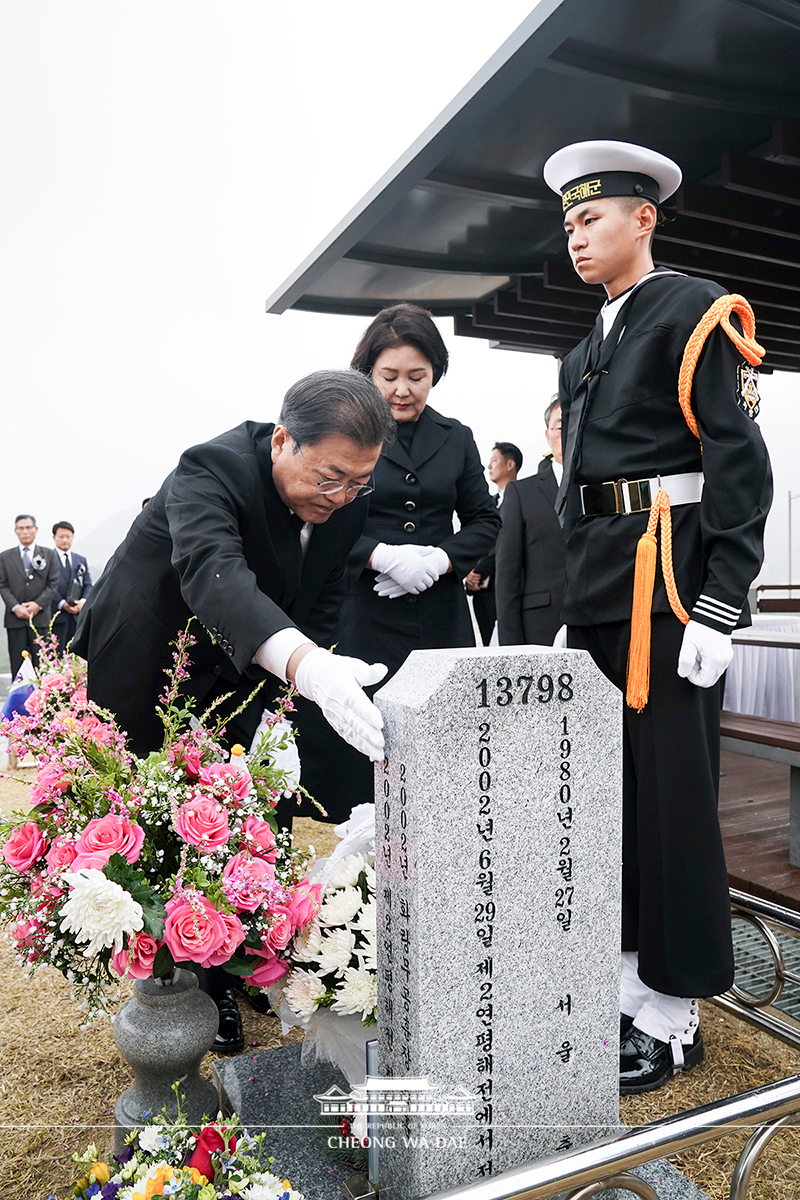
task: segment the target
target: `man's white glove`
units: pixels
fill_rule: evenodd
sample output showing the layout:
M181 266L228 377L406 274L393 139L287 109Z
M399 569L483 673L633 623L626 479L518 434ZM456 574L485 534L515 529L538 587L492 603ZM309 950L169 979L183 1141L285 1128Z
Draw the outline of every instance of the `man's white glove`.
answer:
M450 561L445 551L438 547L428 546L419 547L413 546L388 547L381 543L372 554L372 569L381 569L373 589L379 596L393 598L406 594L418 594L431 586L438 578L450 569ZM383 556L379 552L377 565L375 555L382 548L392 551L411 551L416 556L412 561L412 555L403 555L404 561L397 567L383 566ZM413 577L412 562L420 569ZM410 579L404 579L406 574Z
M301 764L296 739L287 737L286 747L282 749L274 747L270 749L270 756L276 769L285 772L285 789L282 793L283 797L288 797L295 793L301 778ZM256 749L263 735L271 735L279 742L283 734L290 734L293 728L292 723L284 717L270 725L270 720L274 715L271 709L265 708L261 720L250 745L250 753Z
M368 664L360 659L332 654L320 648L315 648L304 656L296 669L295 684L299 693L317 704L332 727L348 743L374 761L381 761L384 757L383 719L379 711L361 689L365 686L379 683L387 673L388 668L382 664Z
M733 656L732 637L690 619L685 629L678 661L677 673L697 686L707 688L713 686L720 678L730 663Z
M380 542L373 551L371 558L371 568L378 573L379 582L382 576L389 576L408 593L417 594L425 590L435 582L439 573L429 555L436 549L432 546L400 545L388 545Z
M564 649L567 648L567 625L563 624L559 629L556 634L552 644L554 648Z

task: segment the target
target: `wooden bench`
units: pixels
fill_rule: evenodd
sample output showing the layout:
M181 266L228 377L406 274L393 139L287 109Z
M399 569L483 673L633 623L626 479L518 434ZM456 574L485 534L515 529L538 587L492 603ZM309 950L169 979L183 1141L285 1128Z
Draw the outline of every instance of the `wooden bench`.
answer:
M791 865L800 867L800 723L765 718L723 710L721 714L721 748L727 750L772 761L788 764L790 768L790 837L789 860Z

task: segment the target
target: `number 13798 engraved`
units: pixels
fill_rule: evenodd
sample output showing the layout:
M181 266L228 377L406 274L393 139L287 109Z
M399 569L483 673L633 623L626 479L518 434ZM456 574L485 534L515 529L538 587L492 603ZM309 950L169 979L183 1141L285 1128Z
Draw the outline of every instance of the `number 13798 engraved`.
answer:
M493 704L503 707L513 703L520 703L524 705L531 703L547 704L555 698L562 703L573 699L572 674L562 672L555 681L552 675L544 674L538 677L524 675L518 676L515 684L511 677L501 677L492 685L485 677L475 686L479 694L478 708L486 708ZM489 696L494 689L494 696Z

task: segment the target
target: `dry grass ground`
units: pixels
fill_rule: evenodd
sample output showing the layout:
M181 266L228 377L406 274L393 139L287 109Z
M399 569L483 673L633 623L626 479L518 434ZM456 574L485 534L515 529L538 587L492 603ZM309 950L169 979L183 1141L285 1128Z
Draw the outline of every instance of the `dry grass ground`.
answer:
M86 1031L79 1030L80 1015L70 1001L67 984L57 973L45 968L30 981L16 963L7 943L0 943L0 976L3 982L0 1016L0 1195L42 1200L49 1195L68 1196L72 1179L71 1154L93 1140L107 1153L113 1145L113 1106L130 1081L129 1070L116 1051L108 1024L98 1024ZM703 1005L702 1020L707 1050L707 1061L667 1087L648 1096L624 1099L620 1116L630 1126L642 1125L800 1072L800 1054L708 1005ZM750 1200L793 1200L800 1195L800 1126L781 1132L769 1148L752 1188ZM713 1200L728 1200L731 1173L750 1130L690 1151L674 1161ZM277 1020L257 1015L242 1004L247 1049L261 1050L299 1039L296 1029L282 1040ZM30 769L18 772L19 782L0 778L0 808L4 813L25 805ZM330 827L310 821L296 822L297 842L312 842L320 855L328 853L334 841ZM212 1057L207 1056L203 1072L210 1074Z

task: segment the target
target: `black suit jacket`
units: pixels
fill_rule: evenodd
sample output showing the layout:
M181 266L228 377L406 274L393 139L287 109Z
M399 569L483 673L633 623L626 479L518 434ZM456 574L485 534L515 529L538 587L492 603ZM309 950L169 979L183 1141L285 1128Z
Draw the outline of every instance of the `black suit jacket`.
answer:
M4 622L5 628L20 628L28 624L27 620L16 616L12 610L18 605L32 600L41 605L41 611L32 619L36 629L46 629L50 621L50 609L58 582L58 560L53 550L34 544L31 548L31 568L26 576L18 545L0 553L0 595L6 607Z
M375 488L364 533L355 545L348 564L347 593L339 636L339 652L387 664L393 674L413 649L475 645L462 579L481 556L492 549L501 520L489 491L471 430L456 419L445 417L427 406L419 417L409 455L398 440L382 452L374 472ZM419 596L405 596L395 599L379 598L373 590L377 574L365 565L377 543L439 546L448 554L454 568ZM453 513L459 517L460 531L453 530Z
M562 609L565 585L565 549L563 533L554 509L557 486L549 454L540 464L537 474L508 484L505 490L501 513L503 522L496 549L496 587L499 641L501 645L537 644L549 646L562 623Z
M55 554L59 569L59 579L53 603L53 607L55 614L53 622L54 628L73 622L77 624L77 617L73 614L68 613L58 607L61 601L66 599L73 579L82 566L83 572L81 580L82 586L78 599L87 599L92 589L92 582L86 558L69 550L72 569L70 573L64 567L60 552L56 550Z
M367 509L366 500L358 500L336 511L325 524L314 526L303 561L299 538L302 524L281 501L273 483L270 440L275 425L246 422L211 441L185 451L177 467L137 518L94 588L82 612L72 648L88 660L88 696L115 713L138 753L160 745L163 731L152 713L172 659L171 644L193 615L199 619L188 687L201 708L222 690L240 689L245 695L266 673L251 662L260 643L283 628L296 627L323 646L331 644L343 593L344 566L348 552L362 531ZM271 677L250 717L254 732L262 704L277 693L278 682Z

